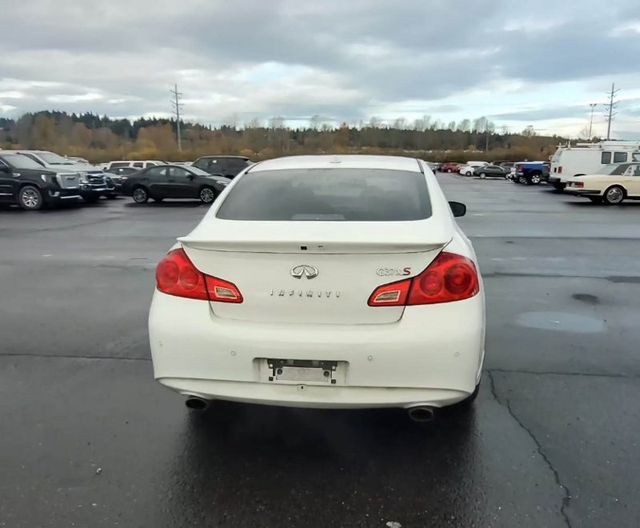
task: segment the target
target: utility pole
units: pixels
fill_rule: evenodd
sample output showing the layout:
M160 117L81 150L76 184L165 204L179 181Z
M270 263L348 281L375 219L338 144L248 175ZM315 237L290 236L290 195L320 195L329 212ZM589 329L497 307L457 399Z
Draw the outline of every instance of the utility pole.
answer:
M621 91L615 89L615 83L612 83L611 90L609 94L609 102L606 106L608 107L608 117L607 136L607 140L610 140L611 127L612 121L616 114L615 110L617 103L615 96Z
M170 101L174 108L173 112L176 116L177 143L178 149L180 151L182 151L181 131L180 116L180 111L183 106L183 104L179 102L183 94L178 91L178 86L176 82L173 90L170 90L170 92L174 97L174 99Z
M590 103L589 105L591 109L590 115L589 132L589 139L590 141L593 136L592 135L592 130L593 118L594 110L597 105L597 103Z

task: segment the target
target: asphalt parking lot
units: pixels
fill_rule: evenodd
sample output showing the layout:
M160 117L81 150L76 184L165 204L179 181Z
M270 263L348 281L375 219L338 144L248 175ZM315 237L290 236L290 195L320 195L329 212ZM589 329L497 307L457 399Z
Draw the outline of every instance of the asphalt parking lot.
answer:
M469 215L459 220L478 252L486 288L488 313L486 371L475 411L468 419L450 414L428 427L418 427L397 411L311 411L224 404L200 414L189 414L181 398L153 382L146 332L146 316L153 288L153 268L178 235L187 233L207 211L200 204L179 202L136 206L128 199L36 213L0 208L0 527L357 526L428 526L635 527L640 525L640 294L640 202L604 208L545 189L442 174L439 178L449 199L467 202Z

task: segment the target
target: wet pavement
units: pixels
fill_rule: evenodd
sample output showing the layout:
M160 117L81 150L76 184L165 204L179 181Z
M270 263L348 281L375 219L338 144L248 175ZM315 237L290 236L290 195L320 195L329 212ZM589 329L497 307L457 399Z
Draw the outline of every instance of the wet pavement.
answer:
M0 208L0 527L354 526L371 527L501 526L637 527L640 523L640 360L640 203L611 208L596 206L540 188L440 175L447 197L468 203L469 213L459 222L474 242L484 277L488 308L486 372L475 410L470 416L448 412L435 423L418 428L397 411L321 411L220 404L201 414L188 413L180 397L153 382L146 335L146 317L153 286L153 268L177 236L186 233L202 216L206 208L189 203L135 206L125 199L34 214Z

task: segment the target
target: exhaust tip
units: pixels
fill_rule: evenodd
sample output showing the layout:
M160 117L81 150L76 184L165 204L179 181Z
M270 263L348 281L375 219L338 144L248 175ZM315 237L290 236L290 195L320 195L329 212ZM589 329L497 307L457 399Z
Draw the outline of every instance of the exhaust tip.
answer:
M435 408L428 406L415 406L408 409L408 415L411 420L415 422L422 423L427 423L433 421L435 417Z
M198 397L191 396L186 399L185 404L189 409L194 410L202 411L207 409L209 405L209 401Z

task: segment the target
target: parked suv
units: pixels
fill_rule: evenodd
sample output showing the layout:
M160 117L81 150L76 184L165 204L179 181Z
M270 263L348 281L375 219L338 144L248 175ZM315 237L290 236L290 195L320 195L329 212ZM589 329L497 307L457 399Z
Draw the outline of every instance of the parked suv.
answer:
M94 203L102 196L110 197L115 197L117 194L114 184L107 179L107 175L100 169L92 165L88 164L78 163L49 151L31 150L20 150L16 151L2 151L17 153L27 156L44 168L54 171L68 171L80 174L80 193L85 202Z
M204 156L197 159L192 165L213 175L221 175L229 178L233 178L239 173L252 163L248 158L240 156Z
M163 165L166 163L164 161L154 160L138 160L136 161L112 161L108 163L103 166L103 170L106 172L113 172L113 169L130 168L141 170L152 166Z
M37 210L47 205L61 202L65 200L80 198L80 174L61 170L43 169L43 167L32 159L24 155L2 151L0 155L0 203L17 204L25 210Z

